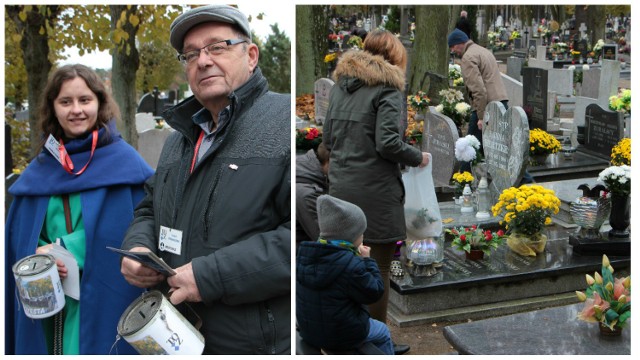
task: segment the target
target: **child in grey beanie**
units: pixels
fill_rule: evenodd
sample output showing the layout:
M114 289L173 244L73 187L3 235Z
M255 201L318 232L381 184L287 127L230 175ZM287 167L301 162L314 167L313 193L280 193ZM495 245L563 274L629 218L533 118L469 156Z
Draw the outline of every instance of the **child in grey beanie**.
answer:
M357 206L329 195L322 195L317 198L316 208L317 207L318 220L321 239L330 240L344 240L358 246L355 242L362 236L367 226L366 217L362 210Z
M394 355L393 344L386 324L371 318L364 304L372 304L379 300L384 293L384 285L376 261L369 257L370 248L363 244L363 234L367 226L365 214L358 206L329 195L320 195L316 203L320 233L318 241L306 241L301 243L298 252L296 264L296 317L300 334L307 343L317 347L338 352L352 350L364 343L369 342L375 345L383 354Z

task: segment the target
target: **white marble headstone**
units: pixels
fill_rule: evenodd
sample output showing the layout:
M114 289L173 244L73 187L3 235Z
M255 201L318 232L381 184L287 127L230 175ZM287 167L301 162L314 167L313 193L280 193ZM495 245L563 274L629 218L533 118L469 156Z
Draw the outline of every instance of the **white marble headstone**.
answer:
M322 78L317 80L314 84L314 100L315 120L318 125L322 125L324 122L328 108L329 102L329 97L330 91L334 84L333 80L326 78Z

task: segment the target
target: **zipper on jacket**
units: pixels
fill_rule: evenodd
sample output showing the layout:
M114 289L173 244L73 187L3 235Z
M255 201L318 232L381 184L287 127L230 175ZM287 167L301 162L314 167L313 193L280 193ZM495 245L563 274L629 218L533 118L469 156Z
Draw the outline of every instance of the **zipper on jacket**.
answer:
M270 352L273 355L277 354L276 353L277 331L277 328L275 322L275 318L268 304L269 303L265 303L265 307L267 314L267 318L270 326L272 330L272 338Z
M213 205L213 200L216 198L218 186L219 181L223 174L226 168L225 164L221 164L220 169L217 173L216 176L208 193L209 194L207 200L206 205L202 214L204 227L203 232L203 240L205 243L208 242L208 235L209 223L207 218L207 214L209 210Z

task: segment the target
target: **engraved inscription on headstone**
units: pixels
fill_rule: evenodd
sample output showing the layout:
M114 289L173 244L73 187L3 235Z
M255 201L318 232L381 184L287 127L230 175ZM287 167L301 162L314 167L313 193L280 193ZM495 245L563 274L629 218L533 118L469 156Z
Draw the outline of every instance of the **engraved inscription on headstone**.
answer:
M598 104L592 104L586 107L585 124L585 149L593 151L606 158L610 158L612 148L618 143L623 136L624 130L624 123L622 115L620 113L602 109Z
M525 67L523 70L523 107L531 107L531 117L528 121L531 129L538 128L546 131L547 125L548 85L548 70L537 68Z
M314 87L314 101L315 119L317 124L319 125L323 124L325 119L328 108L329 102L329 97L330 91L334 83L331 79L325 78L321 78L315 82Z
M431 106L429 111L426 115L424 126L423 139L423 150L432 154L433 179L436 186L443 186L448 185L456 165L455 150L455 142L459 139L457 128L454 122L446 116L439 113Z
M528 160L529 140L529 129L525 112L521 107L514 106L505 111L504 106L499 102L495 101L488 104L485 114L488 125L483 131L483 145L488 171L491 177L490 189L495 202L502 191L519 183L525 171Z

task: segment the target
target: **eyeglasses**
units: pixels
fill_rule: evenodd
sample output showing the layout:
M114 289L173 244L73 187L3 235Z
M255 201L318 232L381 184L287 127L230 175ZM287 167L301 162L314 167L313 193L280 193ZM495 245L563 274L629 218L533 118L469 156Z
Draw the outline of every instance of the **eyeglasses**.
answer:
M213 55L216 56L220 55L226 52L229 48L229 46L247 42L246 40L240 39L228 39L209 44L201 48L183 53L177 56L178 60L184 64L190 64L195 62L199 58L201 51L205 50L205 53L209 56Z

